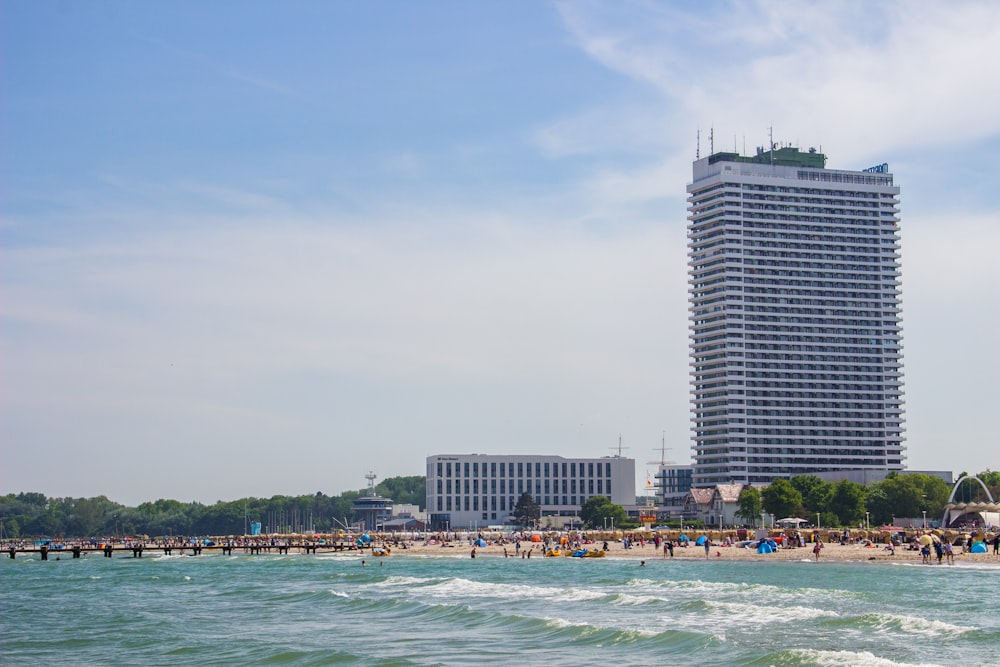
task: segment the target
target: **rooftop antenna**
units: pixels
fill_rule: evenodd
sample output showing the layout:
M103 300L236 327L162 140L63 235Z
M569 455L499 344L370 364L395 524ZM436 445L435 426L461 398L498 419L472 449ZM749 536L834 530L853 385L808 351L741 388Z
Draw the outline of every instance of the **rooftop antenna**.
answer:
M373 491L374 487L374 480L378 477L373 470L369 470L365 477L368 481L368 489Z
M710 155L714 155L714 127L713 127L711 128L710 129Z
M665 431L664 431L660 449L654 449L654 451L660 451L661 455L659 461L652 461L648 462L648 465L657 465L663 466L669 463L675 463L672 461L668 461L665 457L665 452L672 449L665 446Z
M774 152L773 129L773 124L768 128L769 132L769 144L770 162L773 169L774 166Z
M696 136L696 160L700 159L700 127L697 131Z
M609 448L613 451L617 450L616 458L621 458L622 452L623 449L627 449L630 447L624 447L622 444L622 437L623 436L619 435L619 442L617 447Z

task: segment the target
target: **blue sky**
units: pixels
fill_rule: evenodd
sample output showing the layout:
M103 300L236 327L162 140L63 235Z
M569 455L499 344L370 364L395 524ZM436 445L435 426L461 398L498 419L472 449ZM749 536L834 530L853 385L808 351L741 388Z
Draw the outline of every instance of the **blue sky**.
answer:
M995 3L486 2L4 2L0 13L0 492L39 491L55 496L107 496L129 504L162 497L199 501L359 488L369 468L381 476L423 474L424 457L438 453L549 453L585 456L610 455L621 437L642 482L664 438L670 460L690 460L684 193L697 147L707 155L712 127L716 150L764 145L773 126L775 140L823 148L831 168L857 169L887 161L901 188L907 431L910 468L978 471L1000 465L993 407L1000 364L992 351L1000 280L997 152L1000 147L1000 6Z

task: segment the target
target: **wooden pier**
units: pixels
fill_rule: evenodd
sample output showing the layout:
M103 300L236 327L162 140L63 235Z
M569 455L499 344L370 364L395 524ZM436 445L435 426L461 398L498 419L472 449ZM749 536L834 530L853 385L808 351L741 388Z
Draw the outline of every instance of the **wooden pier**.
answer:
M58 558L66 556L76 559L88 554L99 553L108 558L112 558L115 552L131 553L133 558L142 558L143 554L152 552L167 555L200 555L204 552L220 552L225 555L240 554L256 555L297 553L308 554L337 553L347 551L358 551L362 553L371 546L360 547L354 542L343 541L335 543L293 542L263 543L222 543L202 544L156 543L43 545L19 546L6 545L2 548L12 560L19 554L38 555L43 562L54 556Z

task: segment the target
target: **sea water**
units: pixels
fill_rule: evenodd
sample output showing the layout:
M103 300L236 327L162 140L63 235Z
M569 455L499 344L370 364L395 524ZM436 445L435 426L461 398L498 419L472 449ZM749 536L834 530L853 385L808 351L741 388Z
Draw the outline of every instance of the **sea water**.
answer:
M612 665L616 667L674 664L785 665L1000 665L1000 567L988 564L947 566L883 563L728 561L648 558L643 566L634 558L472 558L461 556L394 555L383 559L353 555L239 555L159 556L42 560L21 556L0 562L0 663L7 665L63 664L362 665Z

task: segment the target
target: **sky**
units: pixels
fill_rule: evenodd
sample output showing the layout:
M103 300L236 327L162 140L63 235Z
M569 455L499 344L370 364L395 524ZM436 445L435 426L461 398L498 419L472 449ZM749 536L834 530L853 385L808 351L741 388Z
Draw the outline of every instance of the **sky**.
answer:
M909 469L977 472L1000 467L995 404L1000 365L993 338L998 327L1000 147L1000 3L990 2L384 2L101 2L2 0L0 4L0 493L38 491L54 497L105 496L128 505L163 498L210 503L249 496L333 494L366 486L366 478L424 474L426 457L437 454L549 454L579 457L622 455L636 459L638 489L661 460L691 461L685 194L694 158L713 149L753 152L769 138L824 151L831 169L859 169L887 162L900 188L907 462Z

